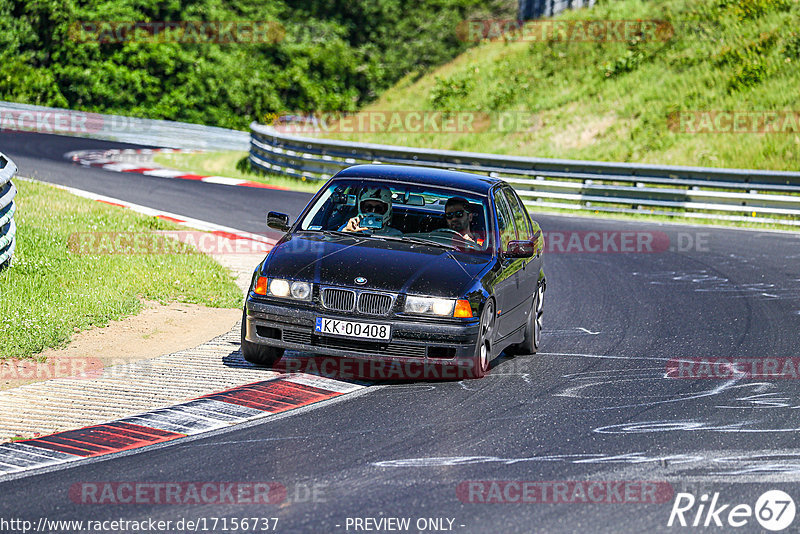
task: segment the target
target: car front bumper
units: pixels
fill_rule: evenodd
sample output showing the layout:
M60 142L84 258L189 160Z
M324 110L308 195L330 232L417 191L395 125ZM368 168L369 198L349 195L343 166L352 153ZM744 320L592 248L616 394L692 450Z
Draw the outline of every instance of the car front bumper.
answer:
M326 310L279 305L248 299L246 306L246 340L250 342L289 350L302 351L347 358L363 358L389 361L468 365L473 360L480 321L476 318L459 323L394 316L385 317L358 315L346 315ZM317 317L391 325L391 340L374 342L345 337L321 335L313 331Z

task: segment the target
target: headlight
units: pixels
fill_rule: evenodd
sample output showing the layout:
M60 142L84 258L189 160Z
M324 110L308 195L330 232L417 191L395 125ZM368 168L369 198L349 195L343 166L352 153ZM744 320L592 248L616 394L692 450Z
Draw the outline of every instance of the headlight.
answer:
M287 280L279 279L271 279L269 285L269 291L270 295L280 297L288 297L290 294L290 286Z
M292 297L299 300L309 300L311 296L311 287L309 283L296 281L292 283L290 288Z
M415 314L429 314L441 316L451 316L453 311L455 300L431 297L406 296L405 312Z
M312 287L310 283L298 281L291 282L284 279L270 279L268 285L268 295L276 297L287 298L298 300L310 301L312 294Z

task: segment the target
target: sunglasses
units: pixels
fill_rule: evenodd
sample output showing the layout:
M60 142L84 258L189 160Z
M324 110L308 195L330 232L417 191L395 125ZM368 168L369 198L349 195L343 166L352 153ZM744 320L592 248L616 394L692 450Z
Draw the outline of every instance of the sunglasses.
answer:
M449 212L445 212L445 217L448 221L454 218L462 218L466 214L466 210L456 210L458 211Z
M387 209L386 205L382 203L372 202L374 203L361 203L361 212L366 213L375 213L381 215L385 214Z

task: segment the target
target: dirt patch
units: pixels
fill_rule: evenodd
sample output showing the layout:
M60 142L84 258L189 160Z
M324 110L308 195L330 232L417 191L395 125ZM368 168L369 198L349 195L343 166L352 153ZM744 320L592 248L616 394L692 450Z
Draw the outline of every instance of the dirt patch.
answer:
M614 124L616 117L613 113L600 117L585 117L583 120L579 119L574 121L564 129L554 134L551 138L551 142L555 148L560 150L569 149L580 149L592 145L598 137L604 133Z
M35 382L58 378L95 376L107 367L155 357L197 346L229 331L241 317L241 310L213 308L191 304L175 303L164 305L147 301L144 308L138 315L111 322L107 327L88 330L75 334L68 346L62 349L48 349L37 356L37 360L0 360L0 391Z

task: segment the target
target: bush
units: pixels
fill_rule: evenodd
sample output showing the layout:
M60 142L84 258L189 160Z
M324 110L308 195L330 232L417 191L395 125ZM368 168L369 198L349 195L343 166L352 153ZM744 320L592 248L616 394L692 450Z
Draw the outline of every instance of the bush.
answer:
M243 129L268 113L320 110L353 111L409 72L423 70L451 59L469 45L455 34L460 21L473 17L514 17L514 0L311 0L298 5L287 0L199 0L190 4L175 2L160 3L149 0L14 0L0 3L0 58L5 66L0 84L0 99L81 110L192 122ZM81 32L80 22L137 21L236 21L275 21L286 33L275 42L245 43L104 42L91 32Z
M742 65L738 67L730 79L728 84L730 92L734 92L754 86L762 82L768 76L768 70L764 64L758 61L754 61Z
M469 72L445 78L437 76L435 78L434 86L431 90L429 98L434 109L445 110L457 109L456 101L467 96L474 85L474 79Z

